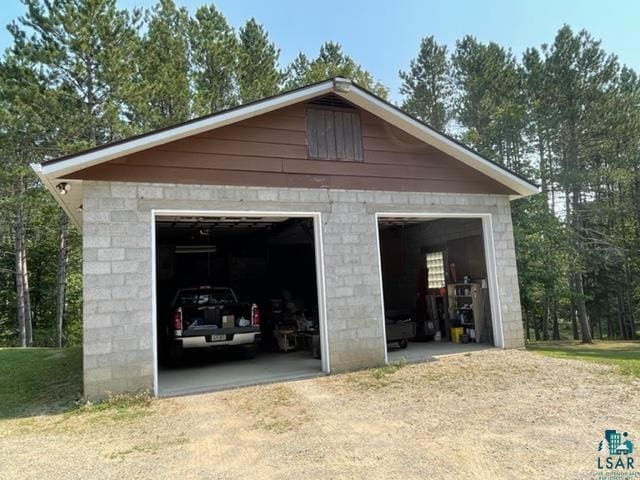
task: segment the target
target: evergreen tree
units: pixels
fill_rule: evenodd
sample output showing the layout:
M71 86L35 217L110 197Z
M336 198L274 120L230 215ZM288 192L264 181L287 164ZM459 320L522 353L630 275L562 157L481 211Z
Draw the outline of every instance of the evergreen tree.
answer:
M302 52L297 56L287 69L287 80L286 85L288 89L294 88L328 79L334 77L340 77L349 78L359 85L371 91L382 98L388 98L388 89L374 79L372 75L361 66L351 57L343 53L341 45L334 42L326 42L320 48L318 56L310 62Z
M120 103L130 77L132 58L131 52L135 41L140 13L137 9L131 13L117 8L115 0L25 0L26 14L8 27L14 38L12 52L15 57L31 63L42 73L46 88L56 88L56 94L62 96L58 103L65 103L68 108L63 117L57 120L66 122L59 144L67 146L63 150L84 148L109 141L121 135ZM76 144L69 147L69 139L76 139Z
M309 76L311 67L308 57L301 51L288 66L285 75L285 89L288 90L294 89L311 83L307 78Z
M235 90L235 80L237 61L237 41L234 31L228 24L224 16L213 5L199 7L191 24L190 34L192 58L193 80L195 92L193 109L195 114L200 115L211 113L230 107L237 104L237 98Z
M279 49L269 40L267 32L252 17L239 32L238 66L237 75L239 97L242 103L246 103L276 94L280 88L281 75L278 69Z
M526 124L525 107L522 91L522 78L515 58L512 54L495 43L481 44L474 37L466 36L456 44L456 50L452 58L457 90L456 101L456 119L465 130L463 140L485 155L520 173L527 174L528 166L524 160L527 146L523 136Z
M189 16L186 8L177 8L172 0L161 0L147 15L147 30L136 49L136 59L133 65L136 73L135 78L128 92L129 120L140 130L147 130L159 128L185 121L191 117L190 60Z
M15 187L24 194L32 194L15 206L16 284L19 298L18 315L26 323L27 345L31 340L29 329L31 313L43 310L31 308L28 260L29 254L27 236L30 230L30 211L41 212L52 201L48 199L38 208L30 209L34 195L40 191L36 184L23 180L25 173L19 173L28 160L33 161L106 142L122 133L119 106L130 65L130 44L135 38L135 26L139 14L116 9L115 0L53 0L49 2L25 0L26 14L8 27L14 38L14 44L4 63L5 94L11 106L8 113L12 128L7 134L20 132L22 138L13 144L23 158L16 161ZM59 224L57 266L51 270L57 271L55 289L55 333L56 343L61 346L63 339L63 326L69 293L67 289L69 228L67 216L60 210L58 214ZM51 215L42 217L45 224ZM37 294L42 284L38 281Z
M447 56L447 49L445 45L439 45L433 36L422 39L418 55L415 59L411 61L409 71L400 71L399 75L403 82L399 92L405 96L402 106L404 110L439 130L444 130L450 117L449 106L449 100L451 92L450 79L450 68Z
M579 323L583 342L591 342L592 336L589 324L584 285L585 225L583 215L583 205L588 194L599 180L593 177L594 163L599 161L602 143L607 133L606 124L602 119L607 117L607 97L613 93L612 87L618 73L618 65L615 57L609 56L600 48L600 44L584 31L574 35L570 28L565 26L558 33L546 57L546 71L552 86L547 93L552 101L556 132L556 142L553 147L562 162L563 175L559 179L565 200L566 218L573 231L573 241L576 254L572 268L572 280Z

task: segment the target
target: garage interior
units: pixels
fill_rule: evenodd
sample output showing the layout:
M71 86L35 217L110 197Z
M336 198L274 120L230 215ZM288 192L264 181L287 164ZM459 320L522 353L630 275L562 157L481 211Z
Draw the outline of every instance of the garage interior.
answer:
M378 226L379 230L385 321L389 361L404 359L411 362L428 360L437 355L478 350L494 346L494 342L484 247L482 219L476 218L440 218L436 219L389 217L380 217Z
M204 217L165 216L156 218L156 287L158 354L158 393L165 396L227 388L316 375L322 372L321 351L313 219L292 217ZM205 289L209 287L229 287L234 291L248 318L253 314L253 305L259 308L259 340L254 358L248 358L238 346L226 347L211 340L217 335L210 335L206 340L209 344L204 348L184 348L178 361L169 354L175 339L172 335L172 315L176 308L176 293L183 288ZM207 322L211 328L223 327L218 319Z

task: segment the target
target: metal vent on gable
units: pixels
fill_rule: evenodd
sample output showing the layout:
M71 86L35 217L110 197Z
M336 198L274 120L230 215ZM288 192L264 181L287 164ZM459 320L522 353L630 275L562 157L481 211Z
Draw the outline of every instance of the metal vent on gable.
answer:
M308 102L310 105L328 107L335 107L349 109L356 109L353 105L334 94L330 94L320 97Z

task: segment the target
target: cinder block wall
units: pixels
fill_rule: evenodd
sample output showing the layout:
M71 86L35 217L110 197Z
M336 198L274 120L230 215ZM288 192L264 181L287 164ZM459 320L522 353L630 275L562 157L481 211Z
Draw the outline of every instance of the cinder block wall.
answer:
M84 394L90 398L100 398L107 392L129 392L153 387L152 291L151 214L152 209L195 210L229 210L321 212L330 361L332 373L383 364L385 356L375 217L375 212L492 213L505 348L519 347L523 344L522 327L513 238L508 197L501 196L436 194L290 188L275 188L96 182L85 182L83 186L84 313Z

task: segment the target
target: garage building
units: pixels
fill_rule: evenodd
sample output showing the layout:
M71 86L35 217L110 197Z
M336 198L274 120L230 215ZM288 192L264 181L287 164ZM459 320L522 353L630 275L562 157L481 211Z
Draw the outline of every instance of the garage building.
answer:
M518 348L524 344L509 200L537 193L536 186L406 114L345 78L335 78L191 121L33 166L39 178L83 232L84 324L84 396L99 399L107 392L128 392L146 389L166 395L383 365L400 355L416 361L442 346ZM255 358L218 361L170 370L164 368L162 341L179 288L232 287L240 301L260 307L260 350ZM203 313L201 321L224 334L207 336L207 342L233 337L217 317ZM237 314L230 323L249 322L249 314ZM307 335L309 351L301 346L302 334Z

